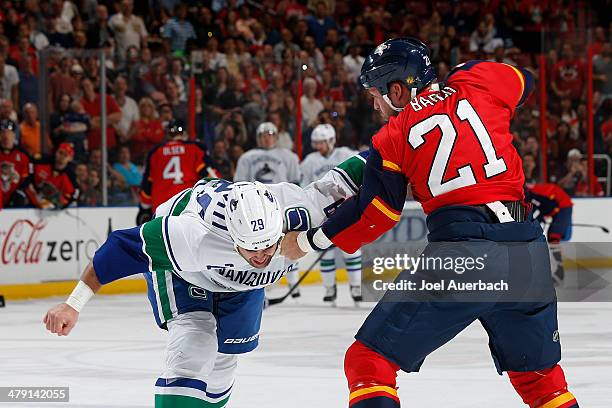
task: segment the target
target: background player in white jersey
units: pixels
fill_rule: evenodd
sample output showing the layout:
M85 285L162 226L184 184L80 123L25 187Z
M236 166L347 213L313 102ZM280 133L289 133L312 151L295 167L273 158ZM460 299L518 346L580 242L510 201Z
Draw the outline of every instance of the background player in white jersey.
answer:
M246 152L239 159L234 177L234 181L258 181L266 184L284 182L299 184L301 180L301 174L299 168L299 160L297 155L288 149L277 146L279 136L277 127L272 122L263 122L258 127L256 133L257 144L258 148Z
M264 298L264 287L277 281L289 271L297 268L297 263L278 255L279 242L284 231L303 230L321 223L325 217L325 209L334 208L339 201L355 194L359 180L341 177L340 172L329 172L325 177L304 189L289 183L267 185L246 182L236 183L215 179L205 179L176 195L157 209L156 218L138 227L113 232L88 265L77 286L67 301L49 310L44 320L48 330L59 335L68 335L76 323L81 309L101 286L125 276L143 273L147 282L149 300L158 326L169 331L165 370L156 382L155 407L162 408L197 406L222 408L227 405L233 386L238 354L249 352L257 346Z
M329 124L319 124L313 130L311 136L312 147L315 151L306 156L299 166L303 175L302 184L304 186L321 178L328 172L357 153L347 147L335 147L336 135L334 127ZM361 301L361 250L356 251L353 255L336 248L330 248L320 259L320 269L325 289L324 302L334 302L337 296L335 255L340 252L344 258L345 264L349 279L351 297L356 302ZM290 281L295 280L296 271L287 276Z

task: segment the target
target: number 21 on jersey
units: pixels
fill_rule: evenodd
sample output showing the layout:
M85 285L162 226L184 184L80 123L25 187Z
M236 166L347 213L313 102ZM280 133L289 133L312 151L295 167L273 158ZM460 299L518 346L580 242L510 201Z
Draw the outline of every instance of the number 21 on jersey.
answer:
M173 156L168 162L164 168L162 175L163 179L168 180L173 180L173 184L182 184L184 175L181 169L181 165L180 156Z
M458 176L447 181L443 180L457 137L457 131L448 114L434 114L411 127L408 137L408 143L416 150L425 143L424 136L438 127L441 133L441 137L428 178L428 186L433 197L461 188L476 184L475 175L469 163L457 169ZM508 167L502 158L498 158L490 136L477 113L472 106L465 98L457 103L456 114L461 121L467 121L475 134L486 160L484 171L487 178L493 177L506 171Z

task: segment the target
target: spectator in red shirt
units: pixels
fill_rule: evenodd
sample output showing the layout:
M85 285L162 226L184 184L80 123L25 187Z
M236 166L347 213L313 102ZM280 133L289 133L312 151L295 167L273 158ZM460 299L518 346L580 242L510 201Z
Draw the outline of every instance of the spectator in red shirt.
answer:
M101 118L100 95L95 91L93 83L88 77L84 77L81 81L81 88L83 95L80 101L85 111L89 116L91 120L91 128L87 135L89 150L101 147ZM107 142L108 148L113 148L116 144L114 127L121 119L121 111L118 105L112 96L106 95L107 127Z
M152 100L147 97L143 97L139 103L139 107L140 119L133 122L128 134L128 139L132 142L131 147L132 157L135 163L142 164L148 152L157 144L162 142L164 137L164 129L161 120L157 118L155 106Z
M57 149L54 157L39 161L34 166L34 182L36 190L39 194L38 201L35 205L40 208L57 209L65 208L70 205L73 201L78 199L79 192L78 185L71 163L74 157L74 149L71 143L61 143Z
M565 43L562 49L562 58L554 65L553 69L551 87L554 93L559 97L569 97L574 101L580 99L584 93L585 83L585 73L583 61L575 57L572 45Z

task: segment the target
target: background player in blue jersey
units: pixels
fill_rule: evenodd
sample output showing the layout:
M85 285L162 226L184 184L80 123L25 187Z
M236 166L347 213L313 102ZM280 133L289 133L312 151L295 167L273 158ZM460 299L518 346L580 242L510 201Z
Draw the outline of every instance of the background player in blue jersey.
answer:
M403 38L385 41L369 55L362 67L360 81L373 98L374 108L389 121L373 138L364 172L363 184L357 196L344 202L323 226L304 232L287 234L282 243L282 254L297 259L310 251L324 249L333 244L349 253L373 241L399 221L409 183L416 200L420 202L427 216L429 251L436 255L436 242L457 242L456 249L474 243L503 248L502 242L522 242L507 249L506 260L489 268L489 272L512 279L527 264L530 278L554 294L544 236L539 223L531 218L522 203L524 179L520 157L513 146L509 126L516 109L527 97L533 85L532 76L526 71L506 64L484 61L470 61L455 68L443 84L433 84L436 74L430 60L428 47L416 39ZM450 340L477 319L488 333L492 355L499 373L507 372L512 385L530 408L577 408L576 398L568 391L563 371L558 364L561 356L555 302L550 297L527 302L469 302L403 301L379 302L367 318L345 356L345 371L349 387L349 405L353 408L398 408L400 404L396 389L396 371L417 372L429 354ZM530 243L540 244L544 251L533 254L528 250Z

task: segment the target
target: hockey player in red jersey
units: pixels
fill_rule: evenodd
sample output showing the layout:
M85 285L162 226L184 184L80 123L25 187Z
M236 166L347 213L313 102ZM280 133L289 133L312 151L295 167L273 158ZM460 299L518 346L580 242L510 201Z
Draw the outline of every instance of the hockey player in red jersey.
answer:
M194 185L202 177L219 177L218 172L209 164L213 161L208 157L204 146L197 142L187 140L187 135L184 123L179 120L171 120L167 125L167 140L153 148L147 156L140 195L140 210L137 216L137 224L139 225L149 220L157 207L179 192Z
M561 241L567 241L571 238L572 228L572 215L573 203L570 197L559 185L551 183L542 183L538 184L527 184L525 190L526 201L530 202L533 207L533 217L546 226L547 239L551 254L552 271L552 275L556 285L560 285L564 279L564 271L561 246Z
M433 83L436 77L427 46L416 39L402 38L385 41L373 50L362 66L360 82L373 98L374 109L390 121L373 137L364 173L363 183L357 196L342 203L321 227L298 233L287 233L282 243L282 255L297 259L310 251L323 250L333 244L350 253L376 239L399 221L409 183L415 199L421 203L426 214L430 244L447 242L495 244L514 241L524 244L545 242L542 229L522 204L524 179L520 157L513 146L509 126L516 109L528 96L533 86L532 76L526 71L507 64L483 61L470 61L453 69L444 83ZM354 408L398 408L400 404L396 389L396 371L417 372L429 354L450 340L477 319L488 331L491 351L498 373L507 372L512 385L530 408L577 408L576 398L568 391L563 371L558 364L561 356L555 300L548 299L536 302L463 302L409 301L379 302L362 325L345 357L345 368L349 389L349 407ZM522 272L509 266L524 258L538 267L529 272L554 293L545 243L545 256L533 257L520 246L513 247L520 256L506 258L509 262L492 267L513 274ZM538 264L531 258L547 260Z

